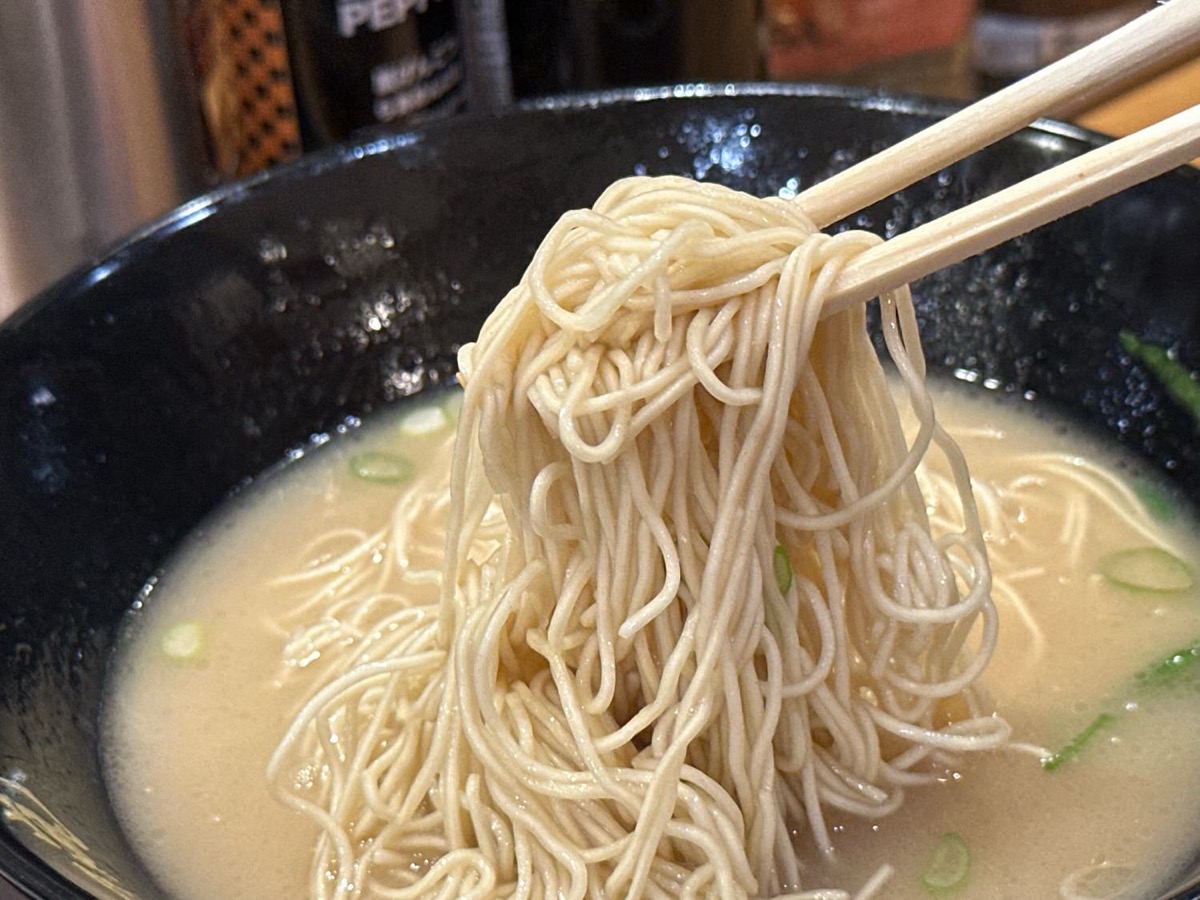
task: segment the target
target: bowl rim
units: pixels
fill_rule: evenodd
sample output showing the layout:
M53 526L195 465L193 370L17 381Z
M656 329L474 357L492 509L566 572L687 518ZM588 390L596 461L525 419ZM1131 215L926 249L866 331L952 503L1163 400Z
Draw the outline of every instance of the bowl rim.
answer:
M286 163L201 192L114 241L33 295L0 322L0 334L21 327L41 309L62 295L76 293L102 281L132 261L142 248L213 215L224 206L237 204L278 184L305 180L322 172L419 144L427 134L472 127L475 122L541 117L549 114L586 115L588 111L659 102L704 102L711 99L802 98L842 101L848 108L944 118L970 104L964 101L864 87L812 82L700 82L573 92L532 98L494 112L472 112L404 127L380 126L357 133L348 140L303 155ZM1113 141L1113 136L1045 116L1014 132L1034 131L1092 149ZM1184 165L1170 174L1200 179L1200 171Z
M383 126L356 134L349 139L256 174L206 190L128 233L32 296L0 323L0 338L30 325L40 312L65 297L81 293L137 261L143 249L219 212L224 207L241 203L277 185L305 181L326 172L419 144L426 135L473 127L481 121L515 120L560 114L585 115L592 111L660 102L682 104L712 100L774 98L840 101L846 108L943 119L969 104L963 101L879 89L812 82L763 82L700 82L565 93L530 99L495 112L475 112L409 126ZM40 900L74 900L91 895L53 868L6 827L0 837L0 885L9 885L21 895ZM1041 117L1013 133L1038 132L1090 150L1113 141L1111 135L1055 119ZM1184 165L1168 175L1200 182L1200 170ZM1185 891L1200 884L1198 877Z

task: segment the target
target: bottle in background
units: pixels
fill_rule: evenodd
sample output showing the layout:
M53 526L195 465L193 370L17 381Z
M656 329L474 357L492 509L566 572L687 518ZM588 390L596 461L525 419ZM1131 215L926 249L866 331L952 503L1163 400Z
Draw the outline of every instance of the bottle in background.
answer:
M466 96L464 70L454 0L283 0L283 17L303 143L306 149L342 140L364 127L440 117L462 110Z
M569 0L480 0L503 8L510 67L512 98L519 99L541 96L569 90L577 86L576 64L572 48Z
M972 56L980 90L986 92L998 89L1063 57L1125 24L1155 6L1151 0L995 0L981 0L981 6L973 28Z
M505 5L503 0L458 0L457 8L464 51L467 61L467 109L473 112L486 112L498 110L509 104L513 98L512 76Z
M195 99L205 126L211 182L241 177L349 137L360 129L448 115L462 109L466 96L464 69L454 0L176 0L179 36L190 61Z
M661 85L692 81L749 81L762 76L756 0L504 0L504 14L507 26L513 97L518 99L555 93L632 86Z

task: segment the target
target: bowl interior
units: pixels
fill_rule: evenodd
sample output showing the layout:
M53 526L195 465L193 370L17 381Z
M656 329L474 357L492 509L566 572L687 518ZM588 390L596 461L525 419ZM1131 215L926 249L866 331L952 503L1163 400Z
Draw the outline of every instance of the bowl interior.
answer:
M636 91L568 100L491 119L460 119L326 153L192 202L43 294L0 328L0 541L0 809L0 871L35 897L154 895L154 885L125 843L110 811L98 765L97 723L109 646L122 615L177 542L232 489L338 423L450 378L456 346L472 337L487 311L519 277L535 245L562 211L589 204L615 178L632 174L680 174L723 182L759 195L794 193L949 112L941 105L819 87ZM1119 349L1117 333L1128 327L1199 369L1200 177L1185 171L1157 180L917 283L915 291L929 365L995 391L1022 393L1131 448L1200 504L1200 455L1195 420ZM1092 147L1096 138L1065 126L1046 125L1019 134L841 224L891 235Z

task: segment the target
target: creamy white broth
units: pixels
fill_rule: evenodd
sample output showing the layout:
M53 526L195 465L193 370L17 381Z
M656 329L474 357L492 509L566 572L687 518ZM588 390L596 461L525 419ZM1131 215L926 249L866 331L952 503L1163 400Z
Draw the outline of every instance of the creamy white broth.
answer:
M1013 535L991 534L997 579L1011 582L1039 626L1047 651L1030 661L1039 640L998 590L1002 628L1000 646L983 682L1020 741L1058 750L1102 711L1119 710L1113 722L1056 772L1044 772L1035 754L1013 751L973 756L942 785L911 790L899 813L876 822L834 821L837 861L809 860L806 884L862 885L885 862L897 869L882 896L929 896L918 882L926 859L943 832L961 833L973 856L967 896L1053 897L1068 875L1105 861L1113 866L1098 876L1114 883L1133 865L1143 883L1131 896L1146 896L1151 882L1190 857L1200 760L1200 719L1195 691L1131 692L1133 673L1200 638L1200 596L1132 595L1094 574L1098 559L1115 550L1148 544L1147 535L1128 525L1092 516L1077 566L1070 562L1061 539L1066 509L1032 503L1012 520L1040 552L1014 552ZM361 479L352 474L350 459L369 450L399 453L416 462L420 473L448 472L452 437L448 426L414 438L401 432L408 405L271 476L237 498L193 539L155 584L136 615L112 678L104 748L114 802L133 843L169 893L180 898L226 896L295 897L308 892L315 827L270 797L264 773L268 759L310 688L303 653L285 649L288 613L307 593L293 586L270 586L306 565L313 540L335 528L370 533L384 524L405 486ZM939 415L961 443L982 495L1023 475L1017 454L1050 453L1102 461L1104 456L1068 430L1015 409L951 392L939 396ZM1193 523L1181 514L1166 523L1146 519L1155 541L1188 560L1200 559ZM1121 478L1140 478L1109 460Z
M365 480L352 474L352 461L366 452L395 450L399 442L415 465L448 473L457 393L404 405L405 412L348 432L267 476L231 501L193 535L135 609L109 681L103 747L109 789L120 819L138 853L171 897L305 897L311 878L310 858L317 833L310 821L271 798L264 773L268 759L310 688L303 653L285 659L287 616L310 591L271 583L295 573L311 561L310 544L335 529L364 531L387 521L405 484ZM191 625L200 626L202 644L193 658L174 658L166 650Z
M929 897L919 879L941 834L962 835L971 851L971 876L962 896L1018 898L1067 896L1059 885L1073 874L1096 887L1095 896L1154 897L1196 853L1195 813L1200 772L1200 699L1194 687L1138 688L1134 675L1200 639L1200 592L1158 595L1120 589L1096 573L1100 560L1115 551L1154 543L1193 563L1200 558L1195 521L1128 460L1112 457L1073 428L1005 403L981 400L977 392L941 391L938 397L939 416L963 447L982 507L985 493L1029 477L1031 456L1043 455L1068 472L1101 462L1107 473L1171 511L1166 522L1140 512L1136 526L1092 509L1078 560L1073 560L1063 524L1069 512L1060 484L1047 483L1035 503L1017 503L1008 495L1010 535L987 534L1002 628L998 649L982 680L997 709L1013 726L1013 739L1059 751L1103 712L1113 717L1073 758L1054 771L1042 771L1036 755L1012 751L972 755L942 785L911 791L898 814L875 822L837 821L839 857L832 865L814 859L809 876L859 884L885 862L896 867L885 897ZM1041 630L1041 640L1022 621L1000 582L1014 587ZM1038 552L1018 552L1011 545L1016 536L1030 540Z

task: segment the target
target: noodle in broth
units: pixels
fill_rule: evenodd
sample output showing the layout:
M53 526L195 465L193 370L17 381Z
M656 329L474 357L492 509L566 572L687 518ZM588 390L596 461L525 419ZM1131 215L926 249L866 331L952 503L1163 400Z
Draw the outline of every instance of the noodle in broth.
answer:
M977 689L993 699L1019 739L1058 748L1101 711L1139 701L1125 724L1102 736L1073 764L1048 774L1030 754L967 753L935 783L908 791L901 809L876 819L828 811L826 822L837 854L828 859L799 828L796 853L805 883L865 886L884 865L893 871L879 894L896 899L929 897L919 880L930 850L944 831L960 832L972 850L969 896L1147 897L1194 851L1191 815L1200 774L1194 692L1175 690L1158 699L1126 696L1130 676L1200 634L1200 595L1147 598L1115 589L1094 575L1096 560L1122 548L1152 543L1193 561L1199 556L1194 527L1181 512L1168 522L1155 519L1131 489L1138 477L1121 461L1021 409L995 405L978 389L936 395L937 409L972 464L974 490L993 568L1001 638ZM408 403L257 485L223 512L169 565L139 611L114 673L104 745L114 800L136 848L173 897L253 896L291 898L311 892L310 862L320 829L309 818L273 801L262 774L276 744L309 695L339 671L378 652L406 608L437 605L457 393ZM935 526L958 528L957 491L945 460L931 453L918 471ZM402 454L417 463L414 481L399 484L365 481L352 472L354 459L380 454ZM319 803L337 769L301 760L277 773L288 789ZM204 630L201 651L185 660L164 653L165 637L193 622ZM334 596L353 579L376 603L339 606ZM397 510L406 510L402 544L388 544ZM1057 893L1067 879L1081 886L1075 893ZM424 857L409 862L411 875L429 864Z
M453 470L440 604L398 610L386 642L346 659L311 698L272 760L271 778L313 758L333 771L320 802L281 789L279 798L313 816L322 829L313 882L321 896L621 896L774 895L804 891L793 845L800 827L823 853L833 853L825 810L877 817L898 808L908 786L934 780L959 752L996 748L1009 730L971 691L995 644L996 625L987 560L960 453L933 417L909 294L901 290L882 299L885 341L921 429L907 446L891 394L866 331L864 308L824 316L823 298L842 264L878 239L862 233L820 235L793 205L675 178L618 181L591 210L568 213L548 235L524 278L459 356L465 395ZM933 535L913 472L932 444L949 458L965 515L963 529ZM381 599L350 584L334 603L354 617ZM404 559L407 515L399 514L391 538ZM787 585L774 575L777 553L786 554Z
M842 265L879 239L863 233L820 235L793 205L673 178L619 181L590 209L567 214L546 238L523 279L459 356L464 392L452 469L419 466L385 523L329 526L303 552L309 564L259 587L288 607L271 618L285 661L273 684L292 718L265 765L272 795L295 815L288 827L315 844L306 888L316 897L603 896L901 896L912 883L910 847L897 857L872 850L870 833L971 770L1002 764L1035 772L1047 749L1013 740L979 681L998 644L985 532L1003 573L994 590L1009 625L1038 651L1048 640L1024 583L1040 542L1010 540L1005 503L1051 473L1111 510L1130 498L1061 460L999 494L982 489L982 521L961 452L934 415L908 290L881 297L881 335L896 373L890 385L869 338L863 307L826 315L822 301ZM1093 526L1068 505L1062 541L1084 547ZM1086 879L1095 867L1076 864L1058 880ZM1034 678L1007 661L1004 678ZM1006 716L1020 701L999 691ZM1133 533L1159 533L1133 519Z

